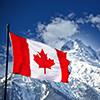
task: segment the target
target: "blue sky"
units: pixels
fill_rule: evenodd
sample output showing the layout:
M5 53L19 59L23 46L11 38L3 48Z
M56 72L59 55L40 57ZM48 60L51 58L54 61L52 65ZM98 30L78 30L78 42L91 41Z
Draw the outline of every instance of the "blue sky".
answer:
M23 37L32 39L38 41L43 42L55 48L55 47L59 49L66 41L76 39L76 38L80 39L87 45L91 45L92 48L99 51L100 47L100 0L0 0L0 72L4 72L3 71L5 67L6 45L6 27L7 23L10 23L10 31L18 35ZM11 57L12 53L10 51L10 56L8 57ZM12 61L9 61L9 65L11 62Z

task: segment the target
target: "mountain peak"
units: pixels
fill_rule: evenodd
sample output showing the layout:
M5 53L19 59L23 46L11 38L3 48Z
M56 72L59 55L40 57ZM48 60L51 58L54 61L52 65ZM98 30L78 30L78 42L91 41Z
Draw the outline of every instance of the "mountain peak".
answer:
M71 40L67 42L61 47L62 52L63 51L68 51L72 49L73 49L74 42Z
M71 40L66 42L61 48L62 51L68 51L75 48L76 45L80 46L85 44L79 39L74 39L76 40Z
M79 39L75 39L74 42L75 44L75 42L80 46L87 46Z
M81 40L79 39L75 39L76 42L81 42Z
M99 60L98 59L97 52L91 48L93 47L89 46L91 45L87 46L79 39L74 39L76 40L71 40L67 42L62 46L61 50L64 51L70 51L71 50L78 51L79 54L81 54L81 56L90 58L94 60L97 60L95 59Z

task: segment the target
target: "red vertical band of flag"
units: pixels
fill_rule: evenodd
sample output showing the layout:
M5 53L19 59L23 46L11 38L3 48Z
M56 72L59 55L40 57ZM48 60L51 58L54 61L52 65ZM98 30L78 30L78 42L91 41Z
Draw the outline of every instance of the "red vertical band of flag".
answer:
M30 67L29 52L28 45L25 38L23 38L14 34L10 32L11 39L12 43L13 53L13 73L17 74L26 75L24 76L29 76L30 78L31 72Z
M66 59L66 53L68 52L65 53L61 51L56 49L58 58L59 60L60 65L62 74L62 78L61 81L64 82L68 83L68 79L70 72L68 70L69 61Z

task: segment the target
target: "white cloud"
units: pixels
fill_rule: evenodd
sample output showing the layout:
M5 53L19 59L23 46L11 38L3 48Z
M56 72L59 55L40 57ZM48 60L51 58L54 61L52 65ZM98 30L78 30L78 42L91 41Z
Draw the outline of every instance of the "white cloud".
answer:
M84 12L83 15L87 15L88 13L89 12Z
M95 25L94 24L90 25L95 28Z
M97 24L96 26L100 31L100 24Z
M28 33L24 30L19 32L22 33L24 35L26 35Z
M34 35L31 31L29 28L26 32L25 30L19 32L22 33L24 35L25 35L26 38L32 38L33 34Z
M78 23L84 24L84 19L80 18L75 21Z
M30 32L31 30L29 28L27 32Z
M5 48L7 48L5 44L1 45L0 46L1 50L0 51L0 74L4 74L6 66L6 58L7 54L6 56L7 49ZM10 62L12 62L12 59L11 59L13 55L12 52L12 48L13 47L9 46L9 55L8 62L9 68L8 66L9 70L11 69ZM8 72L9 72L9 71L8 70Z
M42 32L44 30L45 26L43 23L42 25L39 21L37 31L40 32Z
M6 51L7 49L6 45L4 44L2 45L0 45L3 50Z
M72 13L68 14L67 18L71 18L70 19L74 18L75 14L73 11Z
M84 18L80 17L82 18L77 18L76 20L77 24L81 23L82 24L90 23L92 28L93 26L94 28L97 27L99 31L100 29L100 15L95 16L92 14L89 15L85 14L84 13L85 17Z
M90 14L89 16L89 20L88 18L89 22L94 23L100 23L100 15L98 15L94 17L93 14Z
M94 17L93 13L92 15L91 13L88 17L87 14L83 20L83 18L79 18L76 20L78 24L79 23L85 23L83 22L89 23L89 22L93 24L100 23L100 15L98 15Z
M67 38L71 38L74 34L76 34L80 32L79 30L79 26L82 24L86 25L87 23L89 23L88 25L91 25L91 27L96 28L99 30L100 30L100 15L93 16L95 15L92 14L88 15L88 13L84 13L82 17L78 18L75 19L74 17L75 15L74 11L72 14L71 12L68 16L64 17L63 15L55 18L52 18L50 21L52 22L48 24L43 23L45 24L38 23L37 31L40 33L37 35L37 38L40 37L40 40L44 41L47 44L53 47L59 48L66 42L64 41L69 39ZM90 36L88 33L86 36ZM72 19L73 17L74 19Z
M13 69L13 61L9 61L8 64L8 73L11 73Z
M86 16L85 21L87 23L91 23L92 25L90 26L94 27L97 27L100 31L100 15L95 16L92 14L88 15L90 16Z
M38 24L38 28L37 29L39 33L40 31L40 35L43 39L45 43L53 47L59 48L64 44L64 40L68 38L69 37L70 37L79 32L78 29L78 24L75 23L75 21L72 21L60 18L56 17L58 18L53 19L52 22L47 25L42 24L40 23Z

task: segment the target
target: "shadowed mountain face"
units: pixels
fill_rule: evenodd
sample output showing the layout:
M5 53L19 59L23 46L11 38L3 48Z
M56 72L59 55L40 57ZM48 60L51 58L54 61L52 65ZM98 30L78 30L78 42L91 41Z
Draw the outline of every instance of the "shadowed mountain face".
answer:
M93 50L91 46L87 46L80 40L77 39L73 41L68 41L67 43L62 46L61 50L67 52L67 58L70 62L69 68L70 74L69 79L69 83L55 82L50 82L52 81L34 79L27 77L19 75L13 75L10 73L9 72L8 77L7 96L7 100L57 100L55 99L60 100L100 100L100 54L99 50L97 53L95 50ZM0 76L0 100L3 100L4 89L4 85L5 79L3 76Z
M28 77L17 75L13 75L13 78L10 72L8 81L7 94L7 100L28 100L26 99L31 100L55 100L55 99L59 100L63 99L61 100L74 100L74 96L68 89L66 85L62 83L57 83L44 80L33 79ZM1 81L2 81L0 85L3 85L0 88L1 94L3 95L0 95L0 100L3 100L4 83L5 79L4 81L2 77ZM63 91L62 87L60 87L61 84L64 85L63 88L65 88ZM56 89L55 87L56 85ZM63 92L64 91L66 92Z

